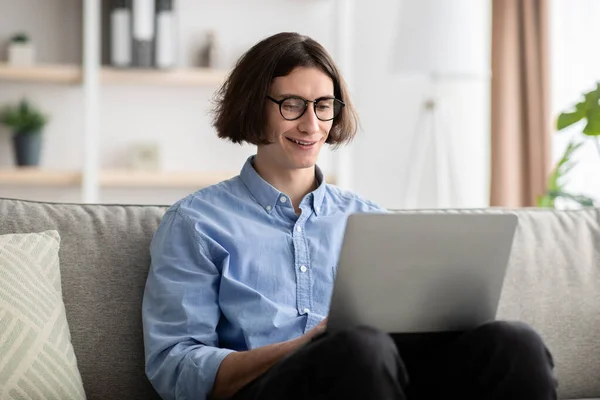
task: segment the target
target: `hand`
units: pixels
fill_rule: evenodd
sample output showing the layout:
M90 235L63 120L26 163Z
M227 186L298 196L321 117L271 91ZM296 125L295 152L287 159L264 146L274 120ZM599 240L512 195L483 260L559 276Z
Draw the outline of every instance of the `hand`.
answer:
M323 320L317 325L309 331L302 337L306 339L306 342L309 342L316 337L324 333L326 329L327 322L327 318Z

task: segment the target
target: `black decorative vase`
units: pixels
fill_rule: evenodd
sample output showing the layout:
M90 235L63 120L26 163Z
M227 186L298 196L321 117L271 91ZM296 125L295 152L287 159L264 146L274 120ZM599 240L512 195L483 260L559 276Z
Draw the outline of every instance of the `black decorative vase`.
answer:
M40 159L42 140L42 136L41 132L32 132L30 133L21 133L13 135L13 142L16 162L18 166L38 166Z

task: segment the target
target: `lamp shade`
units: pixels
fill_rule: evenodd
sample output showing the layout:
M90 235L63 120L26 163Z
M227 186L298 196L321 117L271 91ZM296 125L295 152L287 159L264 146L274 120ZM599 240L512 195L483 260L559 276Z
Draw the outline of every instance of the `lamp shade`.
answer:
M438 76L488 76L490 68L491 10L491 0L402 0L396 29L397 35L392 53L392 69L394 73L414 73Z

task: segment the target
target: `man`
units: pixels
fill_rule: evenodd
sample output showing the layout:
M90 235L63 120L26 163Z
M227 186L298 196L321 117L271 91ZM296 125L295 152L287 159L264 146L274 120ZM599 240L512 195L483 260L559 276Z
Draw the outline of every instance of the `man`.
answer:
M293 33L280 33L258 43L241 58L220 91L214 121L218 136L236 143L247 142L257 146L256 155L248 159L239 176L201 190L174 204L166 213L151 244L151 266L144 296L143 313L147 376L164 399L349 399L416 399L439 395L467 399L556 399L551 357L539 336L524 323L492 322L469 332L453 333L430 340L428 335L390 335L365 326L332 335L323 333L347 216L355 212L380 212L384 209L356 195L327 184L316 163L323 144L337 146L352 140L357 131L357 118L343 78L326 50L312 39Z

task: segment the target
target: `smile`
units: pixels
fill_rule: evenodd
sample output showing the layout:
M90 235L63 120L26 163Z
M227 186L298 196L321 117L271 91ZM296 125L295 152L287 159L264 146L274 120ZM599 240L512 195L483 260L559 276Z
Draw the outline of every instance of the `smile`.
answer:
M303 141L291 138L286 137L286 139L294 143L302 146L309 147L317 143L318 142L313 142Z

